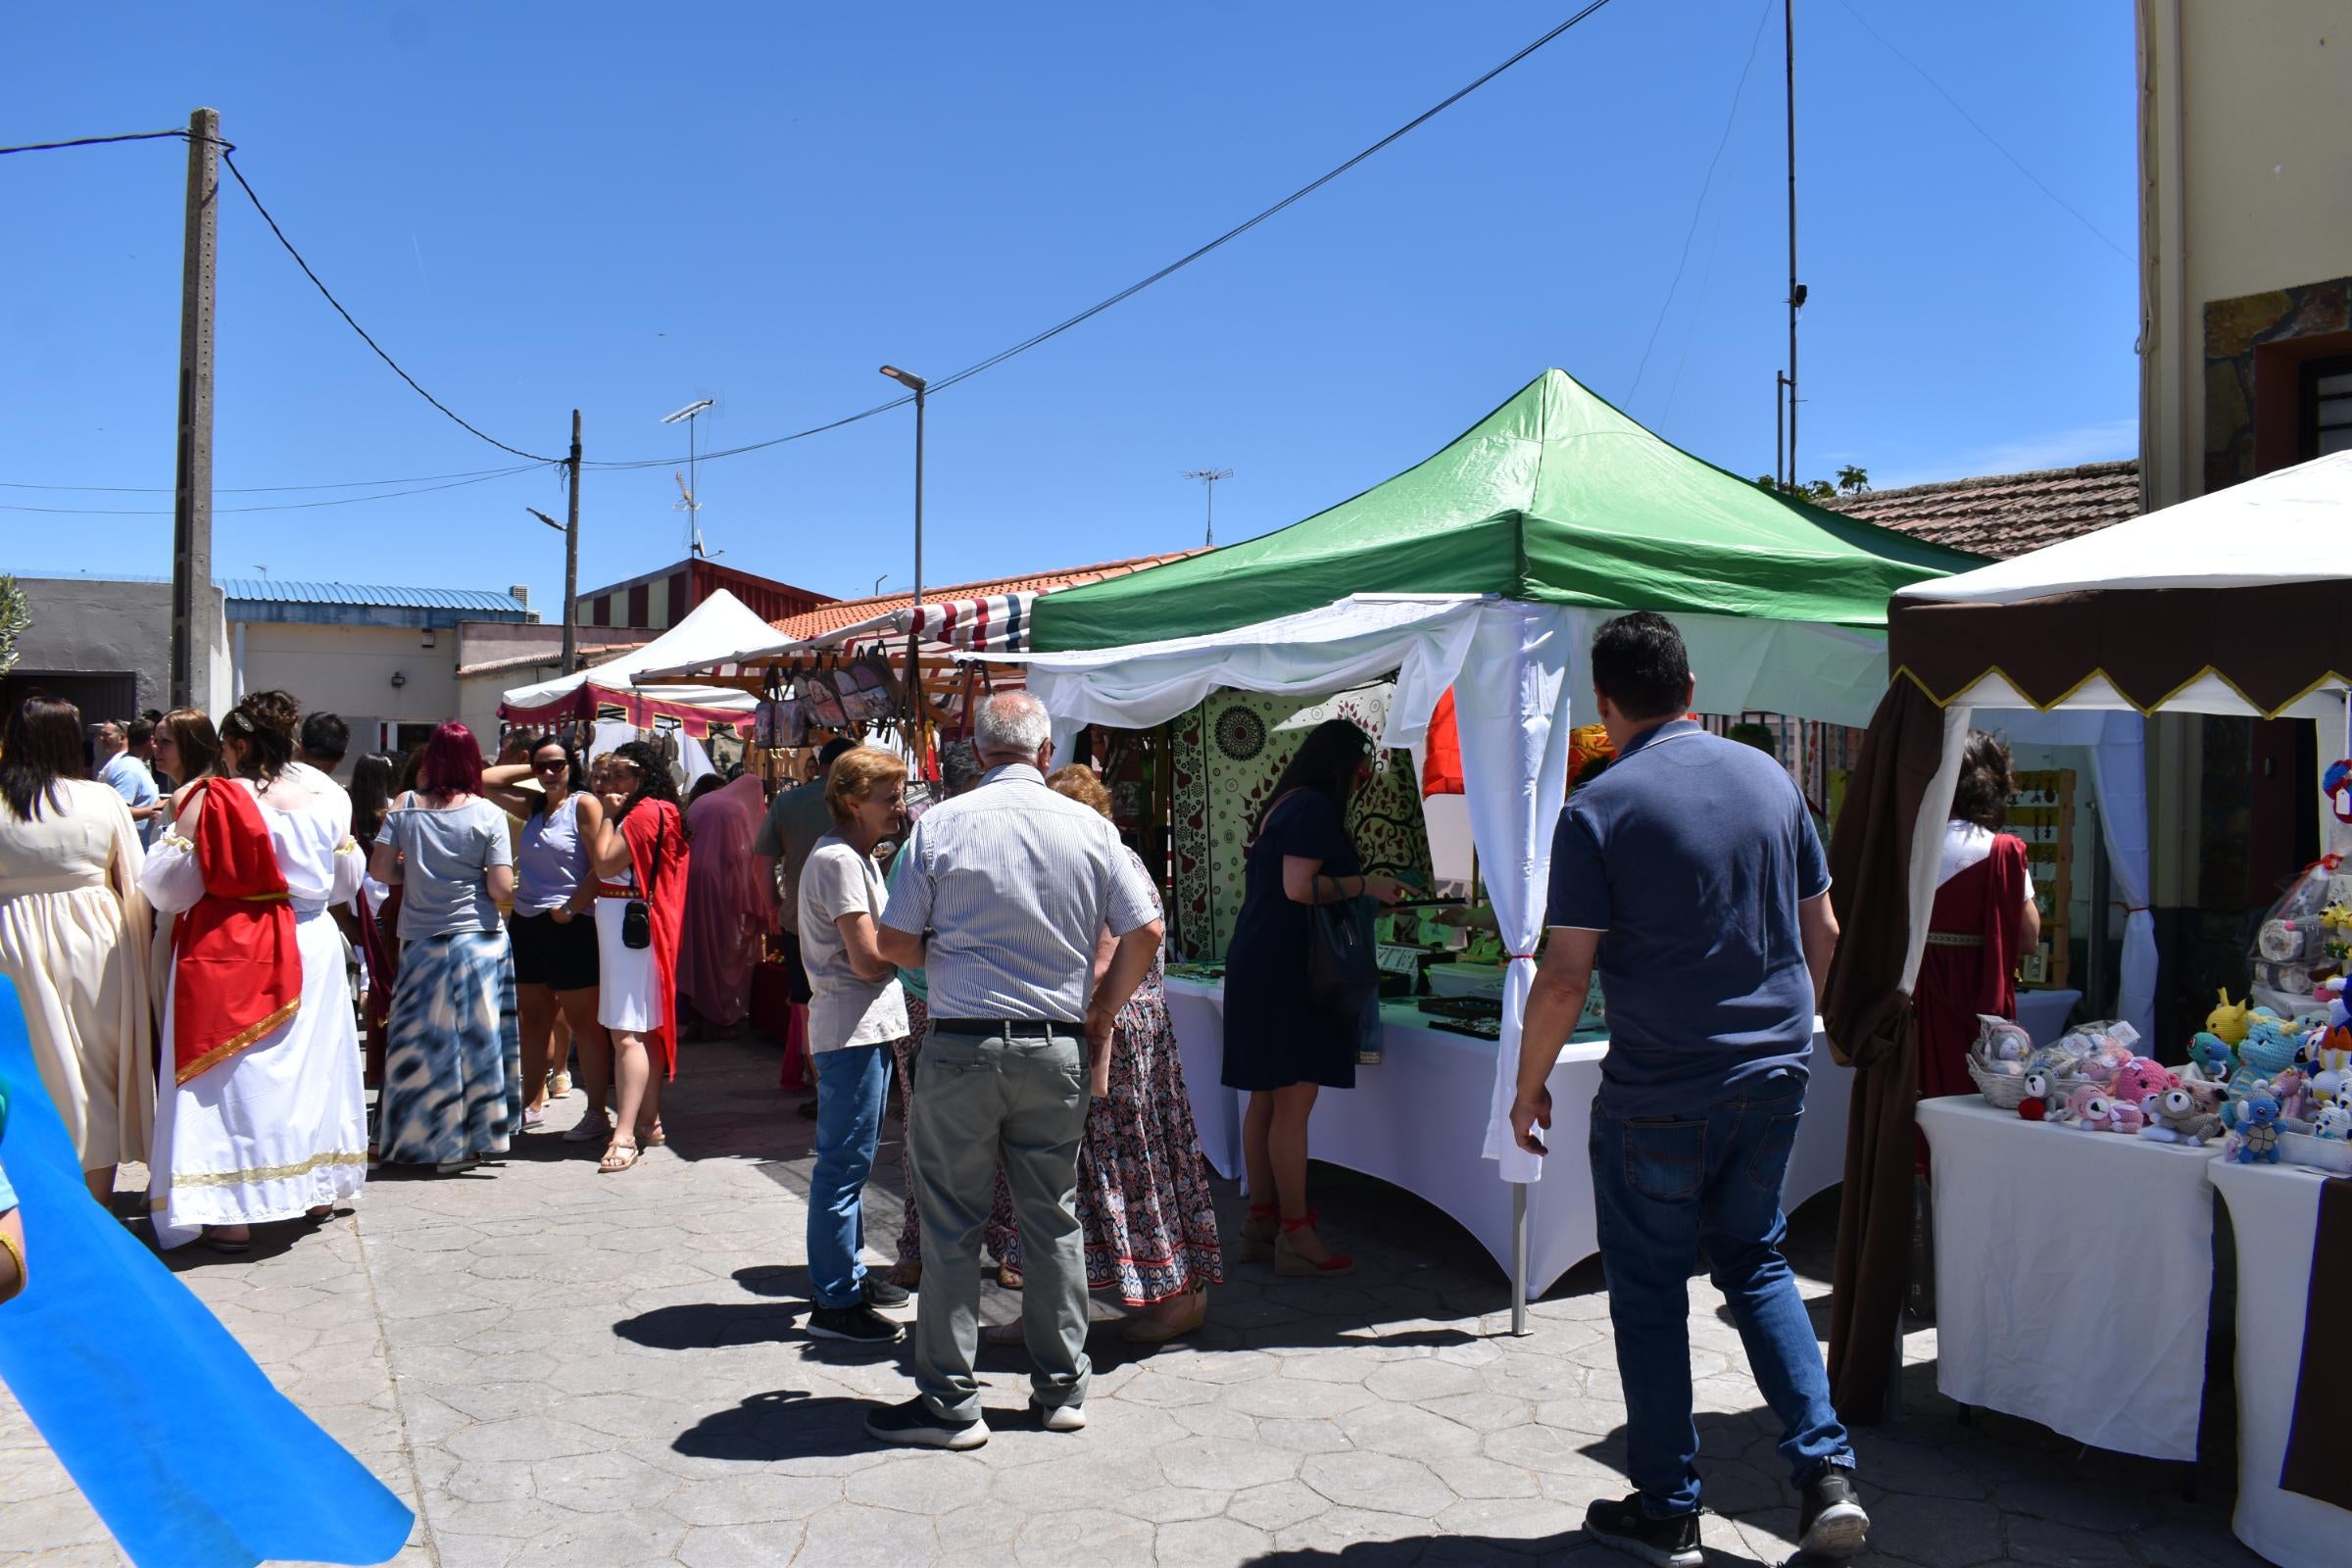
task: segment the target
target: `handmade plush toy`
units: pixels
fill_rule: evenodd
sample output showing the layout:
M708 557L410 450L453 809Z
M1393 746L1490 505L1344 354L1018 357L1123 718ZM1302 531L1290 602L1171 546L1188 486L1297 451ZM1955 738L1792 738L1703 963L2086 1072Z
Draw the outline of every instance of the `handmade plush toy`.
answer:
M2314 1135L2320 1139L2333 1141L2352 1141L2352 1107L2340 1103L2330 1105L2320 1111L2314 1119Z
M2300 1033L2286 1020L2266 1008L2257 1008L2247 1014L2245 1036L2237 1043L2236 1052L2241 1066L2266 1078L2273 1077L2293 1064L2302 1046Z
M2216 1034L2209 1031L2197 1033L2189 1049L2192 1060L2189 1072L2215 1086L2227 1085L2237 1066L2237 1058L2230 1045Z
M2207 1022L2208 1031L2231 1047L2236 1047L2245 1039L2248 1025L2249 1009L2245 1003L2230 1003L2226 990L2219 992L2220 1004L2209 1015Z
M2067 1115L2071 1124L2085 1132L2129 1133L2137 1131L2143 1119L2137 1107L2121 1104L2095 1086L2086 1085L2076 1089L2067 1102Z
M2278 1163L2280 1158L2278 1119L2280 1112L2278 1101L2269 1094L2257 1091L2223 1107L2223 1121L2235 1136L2231 1157L2241 1163L2267 1162Z
M2032 1121L2044 1121L2047 1117L2051 1079L2045 1072L2034 1071L2026 1074L2026 1096L2017 1106L2020 1117Z
M2149 1057L2134 1057L2119 1070L2113 1083L2113 1094L2122 1103L2141 1107L2147 1100L2179 1086L2180 1081L2178 1075Z
M2152 1141L2199 1146L2220 1127L2220 1118L2189 1086L2181 1085L2150 1097L2141 1106L2149 1121L2139 1131L2138 1136Z

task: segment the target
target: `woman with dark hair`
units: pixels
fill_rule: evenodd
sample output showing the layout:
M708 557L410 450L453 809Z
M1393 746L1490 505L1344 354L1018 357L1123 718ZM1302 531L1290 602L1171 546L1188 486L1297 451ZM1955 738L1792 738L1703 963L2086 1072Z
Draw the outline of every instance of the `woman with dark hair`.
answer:
M370 1087L381 1084L388 1027L398 972L398 946L391 929L397 911L396 891L370 874L366 875L353 905L364 967L365 992L362 1003L366 1064L364 1081ZM399 760L386 754L368 754L355 762L350 793L354 811L353 838L362 847L373 847L393 797Z
M1333 1253L1316 1232L1314 1211L1306 1201L1307 1123L1320 1088L1352 1088L1364 1019L1321 1014L1309 1005L1303 969L1312 934L1312 906L1367 898L1394 906L1403 886L1392 877L1365 874L1345 827L1348 800L1371 776L1374 742L1353 722L1334 718L1315 726L1283 771L1257 823L1249 856L1245 895L1227 954L1223 1084L1250 1095L1245 1118L1245 1152L1250 1205L1236 1250L1241 1259L1272 1257L1280 1274L1334 1275L1351 1271L1353 1259Z
M2041 928L2024 842L2001 831L2014 783L2009 748L1997 737L1978 730L1968 738L1943 844L1938 885L1914 1000L1919 1035L1919 1094L1922 1099L1975 1093L1965 1056L1978 1033L1978 1015L2016 1017L2016 970L2023 956L2038 946ZM1924 1163L1925 1138L1918 1144Z
M402 945L378 1111L377 1156L385 1162L432 1166L445 1174L505 1152L521 1121L523 1098L510 943L496 904L514 889L514 868L506 813L482 795L482 754L465 724L442 723L423 748L416 792L403 795L387 813L371 860L376 879L403 888L399 929Z
M603 804L587 789L576 753L563 737L553 733L527 738L521 746L522 761L487 769L484 789L491 800L522 823L516 857L516 885L510 926L519 1008L524 1130L541 1125L552 1076L564 1066L556 1026L560 1015L586 1060L591 1051L604 1057L603 1029L596 1019L599 996L599 954L591 910L596 900L589 855L603 828ZM602 1116L602 1101L590 1105L590 1121ZM525 776L537 781L537 791L519 787Z
M662 1083L676 1074L675 1004L677 956L682 928L690 833L667 763L652 745L629 741L599 760L596 786L607 812L590 861L598 877L596 910L601 978L598 1019L611 1036L610 1061L616 1120L599 1168L604 1174L625 1171L636 1163L642 1148L664 1143L659 1112ZM602 1074L583 1049L583 1063L592 1119L602 1115Z
M0 974L15 984L43 1082L79 1152L92 1196L110 1201L119 1160L141 1157L147 1144L155 1096L148 1053L151 1041L149 944L153 921L139 884L145 858L139 832L119 793L84 776L80 713L68 703L33 696L10 712L0 744Z
M143 885L156 907L178 913L151 1166L150 1207L158 1246L169 1250L204 1234L208 1247L230 1253L248 1250L252 1223L329 1214L336 1202L356 1195L365 1181L366 1108L342 940L326 911L355 895L364 871L345 792L314 769L294 767L298 707L284 692L246 696L221 724L222 765L181 800L177 820L148 858Z

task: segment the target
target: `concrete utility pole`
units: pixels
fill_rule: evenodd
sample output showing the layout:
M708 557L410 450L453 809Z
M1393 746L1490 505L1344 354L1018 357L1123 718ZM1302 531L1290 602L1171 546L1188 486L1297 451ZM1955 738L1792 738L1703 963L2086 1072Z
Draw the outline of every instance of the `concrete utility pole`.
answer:
M563 608L563 672L567 675L577 670L576 607L580 495L582 467L582 425L580 413L576 408L572 413L570 447L567 460L568 491L564 589Z
M208 603L212 582L212 448L220 115L202 107L190 117L176 437L170 688L172 707L209 707L212 642L197 627L198 612Z

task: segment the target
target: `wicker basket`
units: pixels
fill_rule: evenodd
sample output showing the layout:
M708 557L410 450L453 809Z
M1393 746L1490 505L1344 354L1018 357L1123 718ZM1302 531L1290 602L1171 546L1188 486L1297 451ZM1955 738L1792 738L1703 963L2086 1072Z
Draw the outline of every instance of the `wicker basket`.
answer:
M2012 1076L1990 1073L1972 1053L1966 1059L1967 1070L1985 1100L1994 1109L2015 1110L2028 1096L2026 1089L2027 1075ZM2051 1110L2061 1108L2076 1090L2086 1086L2097 1087L2094 1081L2083 1077L2069 1075L2052 1080L2046 1102Z

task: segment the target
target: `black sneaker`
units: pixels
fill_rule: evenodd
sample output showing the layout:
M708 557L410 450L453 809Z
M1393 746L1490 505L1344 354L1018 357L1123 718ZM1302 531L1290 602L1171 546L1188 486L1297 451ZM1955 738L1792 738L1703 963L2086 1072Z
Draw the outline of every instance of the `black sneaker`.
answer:
M882 1317L863 1303L856 1306L841 1308L816 1307L811 1312L806 1329L812 1338L880 1347L898 1344L906 1335L903 1327Z
M990 1430L980 1418L957 1422L936 1415L919 1396L904 1403L870 1412L865 1423L868 1435L886 1444L965 1451L986 1445Z
M1596 1541L1661 1568L1700 1568L1703 1558L1699 1546L1699 1515L1695 1510L1670 1519L1654 1519L1643 1508L1640 1493L1619 1501L1596 1501L1589 1506L1585 1524L1586 1533Z
M862 1299L867 1306L877 1308L890 1308L903 1307L910 1301L911 1296L907 1290L880 1274L869 1272L862 1278Z
M1853 1556L1864 1546L1869 1526L1867 1513L1859 1502L1851 1472L1839 1466L1825 1464L1817 1470L1803 1489L1798 1550L1802 1554L1838 1560Z

